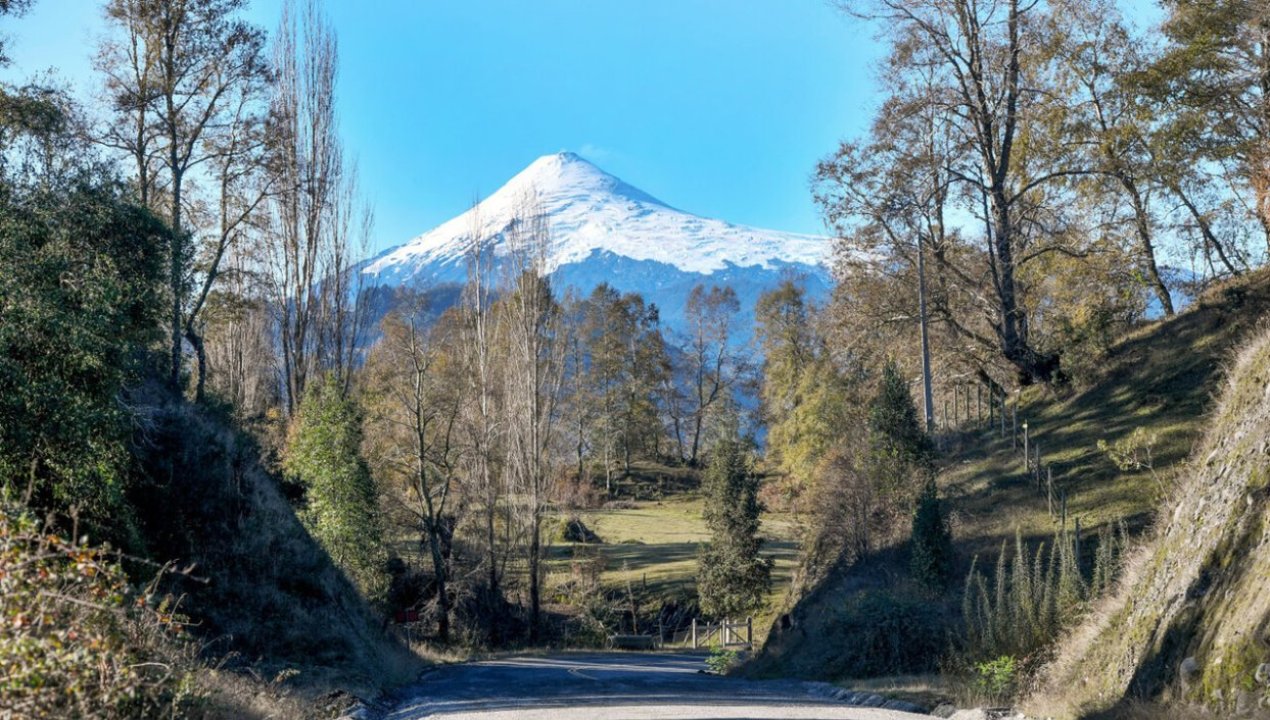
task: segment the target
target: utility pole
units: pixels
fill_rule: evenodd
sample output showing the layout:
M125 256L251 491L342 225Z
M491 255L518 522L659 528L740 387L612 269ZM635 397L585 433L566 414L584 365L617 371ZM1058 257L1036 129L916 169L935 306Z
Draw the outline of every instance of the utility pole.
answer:
M930 355L928 332L928 319L925 278L924 243L919 232L918 239L918 286L923 385L924 415L926 432L931 434L934 430L934 415Z

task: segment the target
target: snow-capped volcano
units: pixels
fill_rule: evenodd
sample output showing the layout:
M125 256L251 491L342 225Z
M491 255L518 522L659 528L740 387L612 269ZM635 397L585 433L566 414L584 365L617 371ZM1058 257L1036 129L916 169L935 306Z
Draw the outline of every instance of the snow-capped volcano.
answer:
M604 280L621 291L636 291L661 308L664 321L673 328L679 320L688 291L698 282L733 285L748 315L757 296L790 272L803 276L810 292L819 296L830 284L826 265L831 247L827 238L759 229L693 215L675 208L609 174L572 152L541 156L477 206L402 245L388 250L362 268L373 284L434 286L465 281L466 253L474 243L493 243L496 258L505 252L504 233L530 202L547 217L551 240L547 261L557 285L573 285L585 293Z

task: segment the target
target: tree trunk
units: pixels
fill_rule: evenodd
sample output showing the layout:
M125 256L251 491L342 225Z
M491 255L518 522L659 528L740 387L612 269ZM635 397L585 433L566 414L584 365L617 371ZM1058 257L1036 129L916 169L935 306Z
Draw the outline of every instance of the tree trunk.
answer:
M173 169L171 215L171 226L170 289L172 293L171 303L170 334L171 339L169 384L175 394L180 398L181 392L180 383L182 339L182 300L184 280L182 257L184 253L184 239L182 235L180 204L182 200L182 177L180 172L175 169L177 164L175 139L172 139L171 161Z
M933 398L930 353L928 331L928 318L925 273L924 248L925 243L919 237L918 244L918 289L920 330L922 361L924 426L927 433L934 432Z
M531 608L530 612L529 635L530 642L536 642L539 638L540 606L540 578L541 534L541 520L540 513L535 511L532 517L529 559L530 587L530 600Z
M437 626L437 638L442 642L448 642L450 631L450 604L447 585L447 573L441 539L440 526L441 518L430 519L426 524L431 554L433 563L437 594L439 616Z
M1257 72L1257 81L1260 92L1258 120L1260 125L1258 142L1254 145L1252 163L1254 167L1253 185L1257 196L1257 215L1264 233L1264 239L1270 251L1270 149L1266 148L1270 141L1270 19L1263 4L1259 13L1258 27L1261 37L1258 43Z
M185 327L185 336L195 351L197 362L197 373L195 393L195 403L202 403L205 398L205 385L207 373L207 358L203 338L190 326Z
M1058 378L1059 358L1056 354L1040 354L1030 345L1028 339L1028 326L1025 311L1018 302L1015 280L1015 264L1013 252L1013 229L1004 187L1001 181L994 181L991 194L992 210L994 218L993 243L999 266L997 281L997 292L1001 307L1000 338L1003 356L1017 368L1020 384L1049 383Z
M1149 220L1141 194L1133 178L1123 173L1118 173L1117 177L1121 184L1129 194L1135 217L1135 226L1141 247L1143 265L1153 290L1160 301L1165 315L1170 316L1175 314L1174 306L1168 289L1160 274L1156 260Z
M497 544L496 527L497 501L496 497L487 497L486 526L488 554L488 584L491 597L497 597L500 585L497 567ZM491 482L486 469L486 483Z
M701 436L703 423L704 409L699 406L697 415L694 419L694 426L689 463L692 467L696 467L698 463Z

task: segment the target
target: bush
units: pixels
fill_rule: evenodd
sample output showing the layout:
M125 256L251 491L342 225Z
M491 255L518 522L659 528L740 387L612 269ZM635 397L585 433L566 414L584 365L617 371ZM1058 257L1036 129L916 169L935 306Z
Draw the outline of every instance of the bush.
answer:
M0 669L0 716L43 718L91 717L96 718L166 717L184 715L203 700L192 679L197 663L192 645L186 642L183 625L171 599L130 587L122 570L105 549L85 545L40 528L29 515L9 507L0 509Z
M1011 696L1014 692L1017 672L1015 658L1008 655L1004 655L993 660L980 663L975 666L976 676L976 690L984 697L994 702L998 702Z
M883 591L865 591L851 597L843 608L840 621L832 625L832 631L842 650L836 657L836 666L828 669L828 675L839 677L868 677L929 672L935 670L935 661L943 649L945 624L943 618L933 606L921 598L897 592Z
M739 663L739 655L737 651L733 649L725 648L721 646L716 646L711 649L710 654L705 661L708 668L713 672L720 675L726 674Z
M585 525L580 518L573 516L562 520L559 528L558 537L560 541L587 544L599 544L603 542L597 534Z
M0 488L9 488L30 506L68 516L74 508L83 527L130 550L139 550L138 523L123 498L127 488L128 440L133 428L145 422L136 416L126 390L143 375L147 347L160 327L165 227L151 213L126 201L123 188L94 178L58 182L55 188L16 192L0 183Z
M382 526L376 491L368 465L360 454L362 442L362 417L357 405L344 396L338 383L330 377L310 383L290 432L285 460L285 470L298 479L305 489L305 506L300 516L305 525L338 565L346 571L368 598L380 599L387 588Z

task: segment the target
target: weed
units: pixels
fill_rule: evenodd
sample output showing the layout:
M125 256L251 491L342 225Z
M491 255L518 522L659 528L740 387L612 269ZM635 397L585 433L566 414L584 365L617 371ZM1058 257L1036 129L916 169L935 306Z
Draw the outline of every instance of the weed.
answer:
M1004 655L992 660L979 663L975 666L976 678L976 689L984 696L994 701L1000 701L1012 695L1015 688L1017 677L1017 669L1015 657L1008 655Z
M727 674L728 671L739 663L739 654L736 650L720 646L716 646L711 649L710 655L705 660L707 666L711 672L722 675Z

